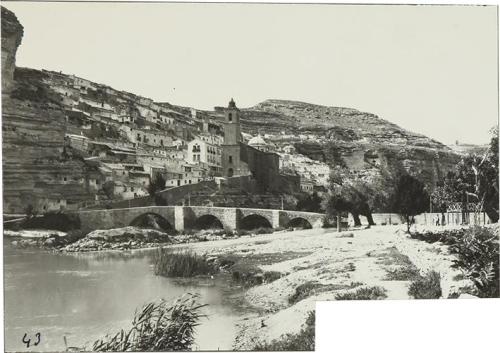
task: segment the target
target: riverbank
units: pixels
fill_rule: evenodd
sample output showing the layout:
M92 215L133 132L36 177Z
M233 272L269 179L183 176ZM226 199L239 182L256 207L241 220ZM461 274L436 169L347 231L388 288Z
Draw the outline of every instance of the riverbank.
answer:
M253 231L231 232L229 233L221 229L215 229L194 231L176 232L167 232L157 229L134 227L128 227L94 231L84 236L79 230L66 232L51 230L4 230L4 238L17 248L37 248L54 251L69 252L117 251L155 248L168 245L193 243L237 238L241 236L254 236L258 234L267 234L272 233L273 229L260 229Z
M238 324L238 332L233 349L242 350L250 350L258 344L264 344L277 340L284 334L295 334L299 332L309 313L315 309L315 302L320 301L364 297L359 293L377 293L375 297L382 299L413 299L407 292L413 276L434 271L440 273L443 298L460 296L462 288L466 288L470 283L459 275L461 271L450 268L453 257L441 243L428 244L411 238L403 231L404 226L377 226L365 230L347 231L338 233L328 229L318 229L265 235L206 243L189 244L187 248L208 258L222 259L227 258L239 259L248 267L256 266L264 273L273 273L273 280L250 287L245 293L245 300L255 308L257 313L246 316ZM410 275L405 274L412 271L417 273ZM419 261L414 260L417 254ZM187 245L172 245L176 247Z
M237 320L237 328L233 348L239 350L251 350L257 346L264 346L286 334L298 334L310 312L315 310L316 301L351 299L413 299L408 290L414 279L432 272L437 273L439 292L435 298L459 298L470 289L471 282L465 279L461 271L451 267L455 258L444 243L436 242L430 243L410 237L405 231L405 225L393 226L377 226L367 229L350 230L338 233L333 229L318 229L291 231L279 231L269 234L229 237L222 231L205 231L194 234L173 235L145 229L130 227L89 233L86 237L65 247L67 253L72 246L75 252L120 250L124 243L134 247L157 247L167 245L169 249L187 250L197 253L223 271L231 273L234 284L238 284L245 289L237 296L253 309ZM429 231L434 233L463 227L420 227L412 230L422 233ZM43 232L38 238L43 239L52 235ZM102 246L98 244L113 244L117 246Z

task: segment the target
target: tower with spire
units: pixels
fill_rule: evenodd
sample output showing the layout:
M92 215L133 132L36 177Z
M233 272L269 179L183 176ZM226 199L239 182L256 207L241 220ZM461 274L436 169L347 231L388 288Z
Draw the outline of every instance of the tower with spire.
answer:
M238 175L244 175L248 173L247 168L244 168L244 163L241 163L241 144L242 140L241 136L240 119L240 112L232 98L224 112L224 141L222 147L222 162L223 176L230 177Z

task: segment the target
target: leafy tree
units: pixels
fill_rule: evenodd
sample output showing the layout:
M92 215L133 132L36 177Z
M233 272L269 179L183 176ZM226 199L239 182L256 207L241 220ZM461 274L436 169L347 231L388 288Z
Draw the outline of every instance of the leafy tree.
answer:
M321 212L323 211L322 204L322 198L316 193L318 192L313 192L313 194L305 196L305 197L299 199L296 205L296 209L301 211L312 212Z
M352 214L356 226L361 224L359 217L361 215L366 216L370 225L374 225L372 214L375 210L380 211L386 211L390 209L395 186L396 182L394 181L396 173L392 170L386 169L380 169L378 174L362 178L355 175L347 169L341 168L334 168L330 176L329 191L329 196L324 205L328 216L333 216L340 212L348 212Z
M458 202L462 204L462 211L465 215L469 208L468 202L472 202L477 204L477 209L483 209L488 215L492 222L497 222L499 218L499 214L498 207L499 203L498 164L498 139L497 128L492 130L493 135L488 149L484 155L470 155L466 156L458 163L453 171L449 173L443 181L441 186L437 188L432 197L433 203L443 212L452 202Z
M109 199L113 199L114 195L114 189L115 185L114 181L106 181L103 185L102 189L108 198Z
M406 221L408 234L410 231L410 218L423 212L427 209L429 197L425 189L424 184L417 179L409 175L402 175L397 183L394 196L394 208Z
M163 190L165 187L166 180L164 178L161 174L158 173L154 175L153 179L150 183L148 187L148 192L151 197L155 195L157 191Z

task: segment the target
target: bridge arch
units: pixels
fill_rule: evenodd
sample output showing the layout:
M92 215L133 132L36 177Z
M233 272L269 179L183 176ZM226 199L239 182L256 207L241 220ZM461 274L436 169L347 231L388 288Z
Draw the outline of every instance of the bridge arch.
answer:
M196 219L193 225L194 230L195 229L223 229L224 227L222 221L217 217L211 214L204 214L206 215L202 215Z
M242 218L239 223L239 228L245 230L251 230L261 228L273 228L272 224L269 220L269 219L261 215L257 214L251 214Z
M296 217L289 220L286 226L286 228L292 227L293 228L298 228L311 229L312 227L311 223L306 219L302 217Z
M142 228L149 228L160 229L165 231L174 229L174 227L167 219L160 215L156 213L152 212L148 212L140 215L134 218L129 224L130 226L134 226Z

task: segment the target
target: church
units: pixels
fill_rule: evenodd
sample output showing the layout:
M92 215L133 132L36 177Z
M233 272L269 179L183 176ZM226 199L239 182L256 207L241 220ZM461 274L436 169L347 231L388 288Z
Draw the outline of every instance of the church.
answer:
M232 98L224 112L224 140L221 146L222 152L222 172L224 177L248 176L254 181L259 192L276 192L289 191L291 185L294 190L298 186L300 189L300 180L295 180L293 176L284 175L280 175L279 170L279 155L262 148L256 148L244 143L241 135L240 118L240 112Z

